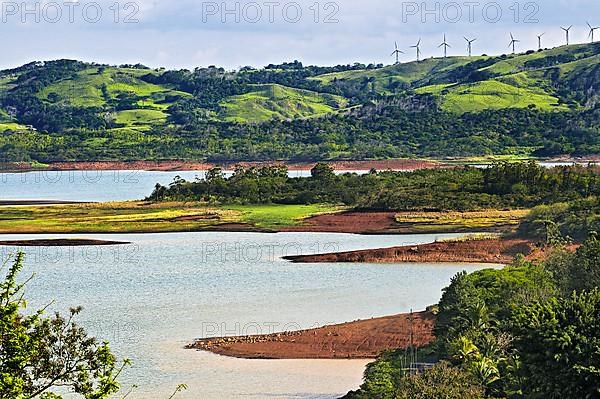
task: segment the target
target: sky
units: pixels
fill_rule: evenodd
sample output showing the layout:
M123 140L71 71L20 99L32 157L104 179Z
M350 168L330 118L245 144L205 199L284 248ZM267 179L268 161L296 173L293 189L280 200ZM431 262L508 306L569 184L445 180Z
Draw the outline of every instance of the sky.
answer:
M151 67L182 68L189 69L214 65L235 69L245 66L261 67L268 64L298 60L307 65L331 65L355 63L392 64L395 59L391 55L396 41L403 52L401 61L415 60L415 49L409 48L422 38L422 57L442 56L443 51L439 46L445 34L449 44L448 55L466 55L466 43L463 36L478 39L473 45L473 54L503 54L511 51L508 46L511 32L518 39L517 50L537 49L537 35L543 33L543 47L552 47L565 44L565 33L560 27L573 25L570 35L571 43L589 42L587 22L600 27L600 0L490 1L435 1L356 0L236 1L152 0L8 1L0 0L0 34L3 39L0 68L11 68L33 61L67 58L111 64L140 63ZM595 35L600 42L600 28Z

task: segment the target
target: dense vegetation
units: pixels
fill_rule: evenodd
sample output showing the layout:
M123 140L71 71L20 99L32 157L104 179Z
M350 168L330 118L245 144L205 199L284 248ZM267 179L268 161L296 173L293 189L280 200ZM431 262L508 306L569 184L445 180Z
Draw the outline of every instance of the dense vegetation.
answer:
M20 252L14 259L0 283L0 398L23 399L28 398L61 399L60 389L69 391L78 398L95 399L107 398L119 390L117 379L129 361L120 363L111 352L107 343L99 343L74 322L74 318L82 309L72 309L70 315L66 317L57 314L51 317L44 315L44 310L26 311L27 304L24 298L25 285L17 280L22 269L24 256Z
M30 64L0 73L0 161L28 161L156 159L186 158L216 161L360 159L407 157L479 156L493 154L545 156L598 154L600 150L598 84L600 80L600 44L562 47L533 53L495 57L455 57L389 66L360 64L331 67L305 66L298 62L270 65L263 69L244 68L232 72L213 67L174 71L155 70L139 65L112 66L65 60Z
M168 187L157 185L149 199L155 201L184 201L189 200L228 204L234 203L251 204L315 204L319 203L340 204L360 209L401 211L444 210L458 210L462 211L483 209L520 208L571 201L575 204L595 201L600 192L600 175L597 167L570 166L548 169L532 163L503 163L484 169L470 167L409 172L372 172L365 175L352 174L336 175L327 164L319 164L313 169L309 178L288 178L287 168L279 166L245 169L240 167L227 179L219 168L210 170L205 178L193 182L177 179ZM561 222L557 216L549 215Z
M520 232L526 235L540 238L544 238L547 233L549 220L553 225L554 230L562 236L577 240L584 239L589 231L600 231L600 201L597 195L588 198L567 202L561 202L548 205L544 205L536 206L528 216L524 223L520 225Z
M519 261L503 270L484 270L469 275L462 273L455 276L440 300L435 344L428 350L428 356L444 360L431 369L415 374L410 372L407 352L399 351L385 354L366 369L365 382L359 391L351 393L346 397L354 399L370 398L391 399L407 398L432 399L441 397L466 399L473 398L596 398L600 396L600 351L600 241L594 233L574 254L558 248L548 260L538 264Z

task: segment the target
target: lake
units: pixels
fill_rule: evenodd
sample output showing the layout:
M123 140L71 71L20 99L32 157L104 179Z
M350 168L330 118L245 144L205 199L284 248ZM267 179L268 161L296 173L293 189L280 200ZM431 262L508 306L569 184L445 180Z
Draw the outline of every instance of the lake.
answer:
M369 236L304 233L261 234L241 233L178 233L139 235L22 235L0 236L1 240L75 237L133 242L127 246L103 247L28 248L24 277L36 273L27 291L33 306L43 306L55 300L54 308L63 311L82 304L85 310L78 321L94 335L109 340L117 356L131 358L135 364L123 376L124 389L134 384L140 387L129 398L166 399L179 383L189 384L189 390L177 396L184 399L267 398L335 398L359 386L367 360L320 360L268 361L232 359L182 348L196 338L224 335L240 335L302 329L423 309L437 302L452 276L462 270L472 271L489 266L453 265L292 264L282 260L282 256L422 244L457 235ZM0 174L0 200L17 199L83 201L115 201L140 199L150 194L156 182L166 185L178 175L190 181L204 172L74 171L70 172L36 172ZM0 248L2 259L17 248ZM306 176L310 172L290 172L292 176Z
M78 321L94 335L109 340L117 356L131 358L135 364L121 378L125 388L134 384L140 386L129 398L166 399L179 383L189 384L189 389L177 397L194 399L249 398L335 398L359 386L366 360L318 360L278 361L233 359L182 348L196 338L224 335L252 334L313 327L422 309L437 302L452 276L462 270L472 271L489 266L435 264L385 265L361 264L294 264L281 260L281 256L288 255L420 244L457 235L369 236L339 234L292 233L270 234L238 233L179 233L139 235L86 235L84 237L133 242L127 247L28 248L24 277L37 274L27 289L31 309L56 301L52 308L62 311L81 304L85 309ZM11 235L0 239L29 239L58 237L50 235L23 236ZM2 248L4 258L16 248Z

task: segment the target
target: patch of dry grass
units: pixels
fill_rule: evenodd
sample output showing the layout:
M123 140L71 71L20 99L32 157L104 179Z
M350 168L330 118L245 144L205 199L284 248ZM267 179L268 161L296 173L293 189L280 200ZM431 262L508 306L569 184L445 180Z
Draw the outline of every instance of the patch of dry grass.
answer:
M525 217L529 214L530 210L485 210L483 211L459 212L404 212L396 215L396 221L401 224L410 226L417 231L468 231L504 229L517 227Z

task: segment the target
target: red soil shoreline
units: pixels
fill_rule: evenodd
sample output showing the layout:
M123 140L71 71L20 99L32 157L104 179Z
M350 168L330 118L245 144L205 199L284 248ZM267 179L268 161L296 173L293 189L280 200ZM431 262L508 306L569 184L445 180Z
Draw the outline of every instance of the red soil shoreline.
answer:
M386 350L409 347L411 331L413 332L413 341L416 346L423 346L433 341L433 329L435 322L435 316L427 311L422 313L405 314L352 322L314 329L255 336L210 338L198 340L186 348L206 351L225 356L248 359L373 359Z
M53 162L45 166L36 165L26 162L16 162L0 163L0 172L21 172L42 170L65 171L94 170L135 170L158 171L199 171L208 170L216 166L232 170L238 165L243 167L274 165L286 165L290 171L307 171L313 168L317 162L266 161L262 162L226 162L216 163L197 161L175 160L149 161L141 160L134 161L81 161ZM442 168L450 168L456 166L443 160L393 159L387 160L362 160L324 161L332 166L335 170L342 171L388 170L403 171L411 171L423 169ZM542 161L549 162L572 162L577 163L600 162L600 156L589 156L585 158L578 158L560 157Z
M278 161L268 162L229 162L217 164L193 161L108 161L86 162L59 162L51 163L46 167L34 167L28 163L7 163L0 166L0 171L9 172L40 170L73 171L84 170L135 170L158 171L201 171L208 170L216 166L220 166L224 169L233 169L238 165L243 167L274 165L286 165L290 171L308 171L315 166L317 162L299 163ZM449 167L442 163L432 161L403 159L393 160L365 161L335 161L327 162L335 169L341 171L360 171L373 169L380 170L404 170L408 171L434 168Z
M286 232L316 232L339 233L367 234L374 233L383 234L395 232L400 226L396 221L397 212L357 212L351 211L349 212L335 213L319 215L305 219L301 225L283 228L279 231Z
M30 247L64 247L87 246L104 246L125 245L132 244L129 242L86 239L38 239L36 240L16 240L0 241L0 246Z
M283 258L296 263L422 263L479 263L502 264L511 263L517 255L529 256L535 252L535 244L529 240L519 239L500 239L494 239L446 242L439 242L430 244L388 248L313 255L291 256Z

